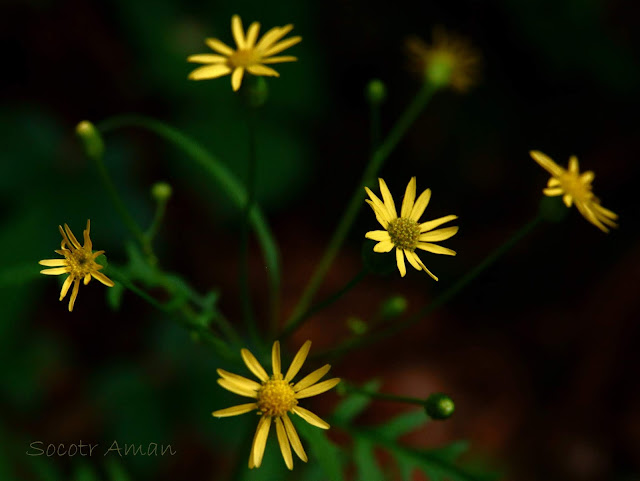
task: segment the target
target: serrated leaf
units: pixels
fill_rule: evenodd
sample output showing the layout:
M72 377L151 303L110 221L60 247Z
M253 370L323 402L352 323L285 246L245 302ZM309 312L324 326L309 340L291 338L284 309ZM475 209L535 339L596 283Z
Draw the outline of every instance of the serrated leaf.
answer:
M463 440L453 442L446 446L439 448L430 449L426 452L428 455L438 457L443 460L449 462L455 462L462 454L468 450L469 446L469 441Z
M296 416L291 416L297 430L307 443L306 450L311 453L310 457L315 458L324 471L325 475L329 481L344 481L343 470L343 462L340 454L340 450L327 436L324 430L310 425Z
M371 398L365 394L355 392L351 392L346 395L343 401L338 404L333 413L332 418L337 424L345 424L350 422L363 411L371 402ZM373 380L366 383L362 386L362 389L374 392L378 390L381 384L379 380Z
M375 427L373 430L381 434L380 435L389 439L396 439L401 436L417 429L430 420L423 409L420 409L401 414L395 417L386 423Z
M383 472L381 470L375 457L374 449L374 445L370 442L363 439L357 439L354 444L354 448L353 455L357 473L357 479L369 481L384 481L385 479Z

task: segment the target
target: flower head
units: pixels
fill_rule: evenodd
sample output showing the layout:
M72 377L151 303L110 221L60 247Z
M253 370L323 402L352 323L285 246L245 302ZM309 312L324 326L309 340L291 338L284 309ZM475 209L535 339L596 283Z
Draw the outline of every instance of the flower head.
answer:
M256 43L260 27L259 22L253 22L249 27L245 35L239 15L233 15L231 23L232 32L237 48L233 49L218 39L212 38L206 39L206 45L219 54L199 54L189 56L187 60L191 62L205 64L190 73L189 79L194 80L212 79L231 74L231 83L234 91L239 90L245 71L256 76L270 76L279 77L279 72L265 65L286 62L297 61L295 56L273 56L302 41L301 37L297 36L282 40L285 35L293 29L293 25L289 24L283 27L275 27L271 29Z
M105 252L102 250L93 252L90 236L90 223L88 219L86 228L83 233L85 243L82 247L66 223L63 228L59 225L59 229L62 236L61 249L54 252L64 256L64 259L56 259L40 260L39 264L53 268L41 270L42 274L52 275L69 274L62 286L59 301L63 300L67 293L72 283L74 284L68 307L69 311L72 311L78 292L81 279L86 286L92 277L109 287L114 287L114 282L98 271L104 267L94 262L96 258Z
M415 71L436 87L449 87L460 92L465 92L477 82L480 66L480 55L464 38L448 33L443 28L435 28L433 32L433 45L428 45L417 37L411 37L406 40L406 46L411 60L411 69Z
M415 269L427 272L435 281L439 279L427 269L415 252L416 248L437 254L456 255L456 251L431 243L448 239L458 232L458 227L450 227L434 230L433 229L458 217L454 215L450 215L422 223L418 223L431 198L431 190L427 189L416 199L416 178L412 177L406 189L401 209L400 217L398 217L393 199L384 179L378 178L383 200L380 200L367 186L365 189L370 198L365 201L372 207L378 221L385 230L379 230L367 232L364 237L378 242L374 247L374 251L382 253L391 251L395 246L396 252L396 261L400 274L404 277L406 273L405 256Z
M298 405L298 400L320 394L334 388L340 381L339 377L318 382L331 368L328 364L318 369L294 384L292 381L303 365L311 346L311 341L306 341L295 356L287 372L283 375L281 371L280 344L275 340L272 350L272 369L273 373L270 377L255 357L246 349L241 350L242 358L249 369L258 379L260 383L220 369L216 370L220 376L218 383L224 388L239 395L252 398L253 402L216 411L211 414L216 417L225 417L243 414L255 410L261 415L253 441L249 461L249 468L260 467L262 460L271 424L274 423L282 455L288 468L293 470L293 461L291 447L301 460L307 462L307 457L293 424L288 415L290 413L297 415L312 425L327 430L329 425L315 414Z
M569 209L574 202L579 212L590 222L606 233L610 230L606 227L618 227L614 221L618 218L616 214L600 205L600 200L593 194L591 184L595 176L592 170L580 173L578 160L575 155L570 157L569 161L568 170L563 169L545 154L538 151L530 151L531 157L541 166L552 175L543 193L548 196L563 196L563 201Z

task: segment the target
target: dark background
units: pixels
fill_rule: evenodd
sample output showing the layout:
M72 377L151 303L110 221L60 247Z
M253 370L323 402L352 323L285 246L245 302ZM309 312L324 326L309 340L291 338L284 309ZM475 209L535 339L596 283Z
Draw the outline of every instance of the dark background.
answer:
M105 249L111 262L123 264L125 230L72 132L78 120L100 121L117 113L134 112L162 119L197 138L242 178L247 155L247 130L228 78L190 83L187 55L206 52L204 37L217 37L231 44L230 15L240 13L245 25L259 19L265 29L292 22L304 41L290 50L300 61L279 66L280 79L268 79L271 94L258 131L259 198L280 244L284 272L283 311L290 312L319 258L367 160L369 116L361 91L374 76L386 82L389 94L382 111L384 130L388 131L420 86L407 71L402 39L413 33L428 41L432 27L440 24L469 38L484 55L483 79L470 94L438 93L381 170L394 196L400 198L411 175L417 175L418 189L432 188L433 196L425 218L457 213L461 232L444 244L459 252L456 258L423 254L424 263L440 278L439 284L412 269L405 279L370 277L335 305L314 317L289 343L292 351L309 337L317 350L330 347L345 336L348 317L370 318L378 306L371 301L402 293L413 312L460 277L535 215L548 175L527 155L530 149L542 150L563 166L571 154L578 155L583 170L595 170L594 192L620 217L620 229L604 235L572 209L563 223L542 225L450 303L406 333L345 358L333 371L354 383L379 377L385 392L421 397L443 389L457 400L457 414L445 423L428 425L406 440L417 446L435 446L461 437L472 441L472 455L516 480L640 480L639 288L638 200L639 10L635 2L584 0L405 2L112 1L32 0L3 2L0 17L4 69L0 118L3 158L0 179L0 320L0 472L2 479L31 479L30 471L76 473L78 458L26 459L29 442L94 442L106 448L112 441L171 444L180 454L171 458L122 460L133 479L226 479L238 452L242 429L253 429L254 419L214 420L209 414L236 401L215 383L218 360L153 308L127 292L120 311L109 310L98 282L82 288L73 314L57 298L61 283L38 274L37 260L52 258L59 242L58 225L67 222L78 236L90 217L95 249ZM221 306L231 319L240 319L238 291L238 213L189 160L148 133L132 130L107 136L107 165L129 206L144 226L152 219L153 205L148 193L153 182L166 179L175 189L157 245L163 266L190 279L198 290L221 289ZM363 233L378 227L369 209L363 209L319 295L333 293L360 270ZM252 260L254 294L263 309L266 289L259 249L254 245ZM377 401L360 422L376 423L406 407ZM338 397L330 393L310 405L325 416ZM268 458L279 464L276 445L268 446ZM88 460L101 470L103 460Z

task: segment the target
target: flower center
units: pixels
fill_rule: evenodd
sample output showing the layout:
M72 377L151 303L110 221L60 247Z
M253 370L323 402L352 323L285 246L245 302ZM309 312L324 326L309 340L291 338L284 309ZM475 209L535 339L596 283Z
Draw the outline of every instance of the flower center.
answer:
M243 68L259 63L260 57L261 56L257 55L255 49L239 49L229 56L228 59L229 66L233 68L239 67L243 67Z
M576 174L566 173L558 180L560 180L563 190L574 198L583 201L589 200L593 198L593 194L591 191L591 187L590 182L584 182Z
M426 64L425 73L426 78L437 87L442 87L447 85L450 83L455 67L456 59L453 55L446 51L433 51Z
M392 243L399 248L414 251L418 242L420 234L420 226L416 221L406 218L401 217L390 222L387 228Z
M264 415L272 417L279 417L283 416L297 404L294 391L290 384L282 379L280 374L280 379L271 379L263 383L258 393L258 398L257 402L259 411Z
M83 277L87 274L91 273L93 269L91 255L86 252L82 249L76 249L67 257L69 264L71 268L71 273L78 277Z

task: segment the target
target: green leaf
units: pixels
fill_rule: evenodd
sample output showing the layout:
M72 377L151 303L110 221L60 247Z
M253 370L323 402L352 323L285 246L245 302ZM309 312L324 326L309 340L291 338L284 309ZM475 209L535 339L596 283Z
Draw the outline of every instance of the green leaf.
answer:
M351 392L346 395L344 399L338 404L333 413L332 418L333 421L338 424L345 424L350 422L357 416L364 411L371 402L371 398L365 394L355 392ZM381 384L379 380L372 380L363 385L362 389L373 392L378 390Z
M355 442L353 455L357 473L357 479L369 481L384 481L385 479L384 475L379 466L375 457L374 448L374 444L363 439L357 439Z
M119 311L122 302L123 296L125 289L123 285L118 282L114 282L114 286L106 290L106 297L107 303L111 309L115 311Z
M386 423L375 427L374 431L378 432L380 435L389 439L396 439L401 436L417 429L430 420L423 409L420 409L401 414L392 419Z
M343 460L340 454L340 450L327 436L324 430L310 425L296 416L291 416L297 430L303 438L307 441L308 445L304 448L311 453L311 457L316 458L317 462L322 468L329 481L344 481L343 470Z

